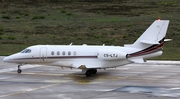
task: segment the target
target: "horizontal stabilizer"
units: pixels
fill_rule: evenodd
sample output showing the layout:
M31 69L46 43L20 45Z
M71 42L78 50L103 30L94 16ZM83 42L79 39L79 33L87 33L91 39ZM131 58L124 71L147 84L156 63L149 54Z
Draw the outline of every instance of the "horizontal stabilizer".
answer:
M159 44L159 42L151 41L146 40L142 40L139 42L146 44L152 45L157 44Z
M129 59L128 60L134 63L143 63L147 61L142 58L131 58Z
M131 46L131 47L144 49L150 47L152 45L154 45L162 43L166 35L169 23L169 20L157 20L153 22L149 27Z

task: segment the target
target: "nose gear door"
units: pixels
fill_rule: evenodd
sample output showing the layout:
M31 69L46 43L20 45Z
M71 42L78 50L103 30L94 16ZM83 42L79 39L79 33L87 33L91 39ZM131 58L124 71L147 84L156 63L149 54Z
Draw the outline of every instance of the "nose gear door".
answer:
M40 62L47 62L47 49L48 48L44 47L40 49Z

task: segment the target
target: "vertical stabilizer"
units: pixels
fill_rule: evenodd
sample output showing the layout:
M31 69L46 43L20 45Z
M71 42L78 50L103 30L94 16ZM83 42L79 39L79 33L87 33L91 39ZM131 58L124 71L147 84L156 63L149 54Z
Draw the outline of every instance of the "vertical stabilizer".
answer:
M159 44L163 42L166 34L169 22L169 20L157 20L155 21L151 24L151 25L138 39L131 45L129 46L132 47L143 49L155 44Z

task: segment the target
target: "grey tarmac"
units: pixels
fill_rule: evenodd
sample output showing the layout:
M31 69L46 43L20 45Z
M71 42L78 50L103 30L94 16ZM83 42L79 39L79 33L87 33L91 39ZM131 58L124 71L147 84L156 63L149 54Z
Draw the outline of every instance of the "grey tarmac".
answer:
M49 66L33 65L26 65L22 67L22 73L20 74L16 73L17 68L17 64L13 64L7 63L2 62L3 57L0 57L0 99L180 99L180 61L149 61L144 64L131 64L124 66L119 67L105 70L98 70L98 74L87 77L80 72L82 70L65 68Z

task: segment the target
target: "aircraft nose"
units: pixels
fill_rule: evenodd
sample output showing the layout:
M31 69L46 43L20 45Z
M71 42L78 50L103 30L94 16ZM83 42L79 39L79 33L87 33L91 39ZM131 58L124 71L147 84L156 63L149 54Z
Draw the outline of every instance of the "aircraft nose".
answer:
M3 58L4 63L5 62L8 62L9 61L9 57L7 57Z

